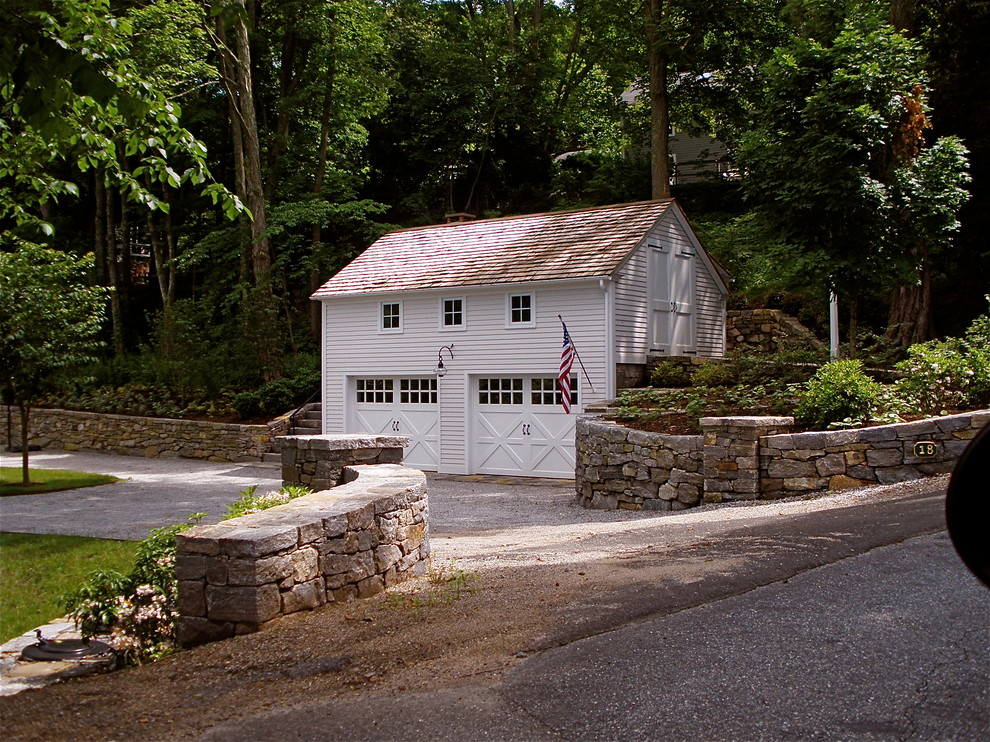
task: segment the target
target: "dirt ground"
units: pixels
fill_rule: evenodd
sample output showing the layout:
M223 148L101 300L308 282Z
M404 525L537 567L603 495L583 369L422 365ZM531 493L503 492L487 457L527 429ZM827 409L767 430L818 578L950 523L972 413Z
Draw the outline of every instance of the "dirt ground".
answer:
M619 617L614 605L648 595L643 612L662 611L663 585L700 583L707 579L728 579L763 546L747 534L751 528L775 526L775 553L801 555L804 546L788 538L790 524L808 516L895 496L884 487L816 499L737 507L707 508L667 515L587 511L574 507L569 489L551 486L499 492L431 480L443 526L433 530L434 574L365 601L332 605L281 619L259 632L177 653L155 664L67 682L0 699L4 740L170 740L195 738L211 727L271 708L372 691L395 693L469 683L492 683L527 654L610 628L610 621L631 621L629 604ZM505 508L504 497L515 498L512 517L503 522L484 522L486 508ZM715 543L736 543L734 552L713 553ZM842 550L841 536L832 545Z

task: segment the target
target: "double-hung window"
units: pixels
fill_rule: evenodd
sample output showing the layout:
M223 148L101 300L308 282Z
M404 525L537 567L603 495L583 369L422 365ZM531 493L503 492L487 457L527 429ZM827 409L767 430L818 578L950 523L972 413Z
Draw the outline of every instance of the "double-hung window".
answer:
M509 327L530 327L535 325L535 303L533 294L525 293L527 294L509 294L507 302L507 318Z
M459 296L454 298L443 298L441 301L441 328L448 330L464 329L465 325L465 300Z
M397 301L395 302L382 302L380 306L380 331L383 332L397 333L402 331L402 303Z

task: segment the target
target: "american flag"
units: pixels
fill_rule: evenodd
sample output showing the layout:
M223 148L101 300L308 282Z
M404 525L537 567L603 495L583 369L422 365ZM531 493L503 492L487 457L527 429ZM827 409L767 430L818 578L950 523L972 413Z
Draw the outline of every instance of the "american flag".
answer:
M571 395L570 374L575 355L575 349L565 324L563 326L563 341L558 378L558 383L561 393L561 403L565 413L569 414L571 410Z

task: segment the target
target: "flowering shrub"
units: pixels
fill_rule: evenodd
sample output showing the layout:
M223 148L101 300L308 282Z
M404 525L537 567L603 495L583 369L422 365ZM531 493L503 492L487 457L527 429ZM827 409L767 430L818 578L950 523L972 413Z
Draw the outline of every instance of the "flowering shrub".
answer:
M897 364L897 369L906 375L897 382L898 391L919 411L928 414L938 414L964 406L969 398L969 388L975 374L967 357L964 343L956 339L943 342L935 341L911 346L908 350L908 358Z
M66 609L77 623L84 636L106 635L122 664L142 664L153 661L176 649L175 621L178 590L175 573L176 535L190 528L206 516L203 512L190 516L190 522L151 531L148 538L139 543L134 567L128 576L112 571L99 571L92 573L76 592L62 599ZM224 520L268 509L309 493L307 488L297 485L288 486L256 497L256 485L241 491L241 498L229 506Z
M73 594L64 599L65 606L79 626L84 636L109 634L108 643L117 651L119 660L126 664L141 664L156 659L174 649L174 609L177 596L177 582L175 578L175 535L190 528L206 514L196 513L189 523L153 530L146 539L139 543L134 567L128 576L112 571L96 572Z
M953 409L990 403L990 317L982 315L973 322L962 339L954 338L915 345L908 349L908 358L896 365L905 376L896 383L899 393L921 412L928 414L939 414Z

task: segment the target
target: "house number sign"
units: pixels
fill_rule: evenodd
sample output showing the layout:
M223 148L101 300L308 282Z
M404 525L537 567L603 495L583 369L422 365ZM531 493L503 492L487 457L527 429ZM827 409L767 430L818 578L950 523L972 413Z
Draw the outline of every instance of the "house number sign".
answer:
M936 456L938 452L938 447L936 443L931 441L919 441L914 444L914 456L918 458L932 458Z

